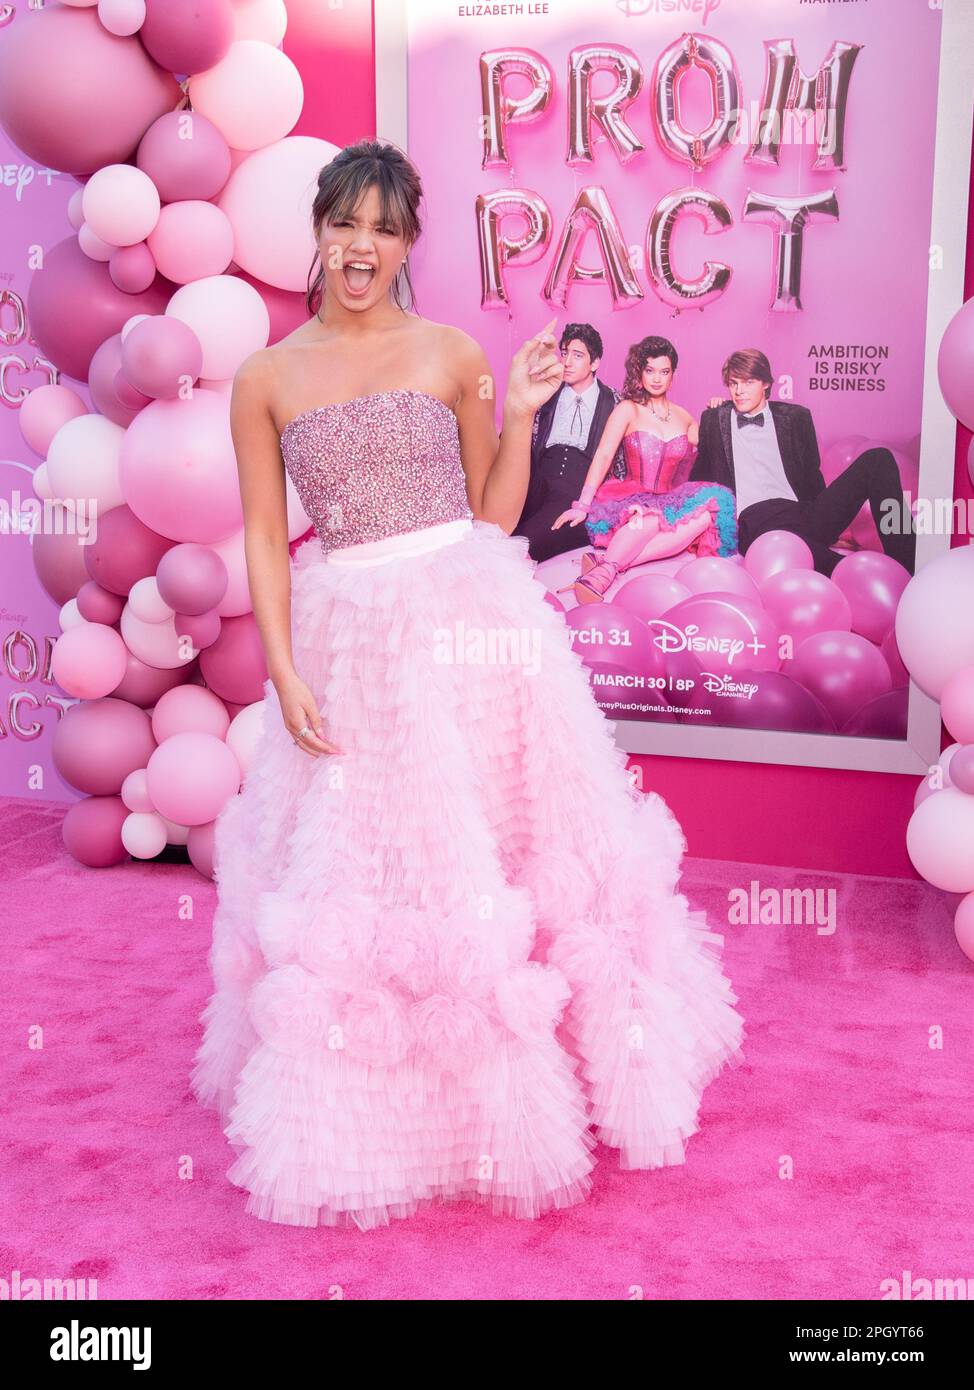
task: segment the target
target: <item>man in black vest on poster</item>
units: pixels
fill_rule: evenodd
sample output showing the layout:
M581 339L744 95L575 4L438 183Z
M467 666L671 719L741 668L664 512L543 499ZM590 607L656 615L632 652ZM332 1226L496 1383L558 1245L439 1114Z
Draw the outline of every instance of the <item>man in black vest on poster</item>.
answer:
M778 528L799 534L811 550L815 570L829 576L843 556L831 547L868 501L884 552L914 574L916 537L895 458L887 447L866 448L830 485L824 482L814 421L809 409L797 403L768 400L774 377L767 356L758 349L741 349L730 354L721 372L732 399L713 403L701 413L698 450L690 475L692 481L711 481L727 487L736 493L740 551L742 555L759 535ZM884 530L885 512L889 507L900 520L900 526Z
M559 342L565 370L561 387L535 414L532 432L530 482L522 513L513 534L528 537L530 557L539 562L586 544L588 539L583 527L567 526L552 531L552 523L578 497L607 421L620 395L595 377L603 351L602 338L590 324L567 324ZM625 476L625 466L620 447L607 476Z

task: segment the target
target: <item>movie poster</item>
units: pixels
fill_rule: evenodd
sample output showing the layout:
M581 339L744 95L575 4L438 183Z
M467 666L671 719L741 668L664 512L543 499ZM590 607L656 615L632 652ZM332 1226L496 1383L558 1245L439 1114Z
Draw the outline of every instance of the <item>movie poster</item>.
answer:
M518 529L589 673L593 692L626 749L918 771L931 756L908 721L924 721L929 746L937 728L899 658L895 635L896 604L917 566L946 549L958 521L952 510L953 423L931 385L931 324L959 307L963 267L934 215L939 83L950 101L943 8L926 0L558 0L513 5L427 0L405 6L404 130L379 99L379 135L402 142L423 174L427 222L411 261L418 313L463 327L485 346L501 397L509 358L520 342L555 317L566 382L536 417L528 496ZM963 247L964 216L954 196L949 231ZM951 176L966 188L966 163Z

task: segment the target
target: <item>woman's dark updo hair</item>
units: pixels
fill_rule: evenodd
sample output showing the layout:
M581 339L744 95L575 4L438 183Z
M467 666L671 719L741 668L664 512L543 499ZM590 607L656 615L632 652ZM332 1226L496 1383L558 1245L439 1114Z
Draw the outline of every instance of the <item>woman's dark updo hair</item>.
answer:
M312 206L312 224L316 242L320 237L322 223L350 219L363 194L373 185L379 189L382 220L406 241L408 251L422 230L418 210L422 195L421 180L415 167L397 146L375 140L362 140L343 148L318 174L318 190ZM309 315L316 315L320 307L324 283L324 270L317 252L309 271L306 304ZM416 303L407 260L393 283L393 296L398 307L405 308ZM400 277L404 278L409 296L409 306L403 304L400 298Z
M624 399L633 400L640 404L646 404L649 394L642 385L642 375L649 360L660 357L668 357L674 373L678 363L678 354L672 343L663 337L650 336L632 345L627 354L625 366L625 381L621 394Z

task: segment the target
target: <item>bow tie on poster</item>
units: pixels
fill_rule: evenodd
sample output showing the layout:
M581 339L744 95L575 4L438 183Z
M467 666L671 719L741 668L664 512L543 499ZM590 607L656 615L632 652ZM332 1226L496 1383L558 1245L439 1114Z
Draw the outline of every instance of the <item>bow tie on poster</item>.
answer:
M738 428L748 425L764 426L764 414L746 415L738 412L737 419L737 424Z

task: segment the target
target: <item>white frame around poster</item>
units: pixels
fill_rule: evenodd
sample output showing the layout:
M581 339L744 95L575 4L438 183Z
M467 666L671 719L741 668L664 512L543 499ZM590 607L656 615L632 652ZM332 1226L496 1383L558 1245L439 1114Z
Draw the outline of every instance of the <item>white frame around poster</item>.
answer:
M925 336L919 495L937 498L952 497L957 426L941 395L937 375L937 355L943 331L963 301L974 88L974 9L969 0L943 0L943 9L930 246L942 248L942 265L931 256ZM938 703L910 682L907 739L895 740L626 720L613 721L616 743L629 754L649 754L853 769L919 775L926 772L939 756L941 723ZM393 141L408 152L408 5L423 0L374 0L377 137ZM950 536L918 534L916 557L917 569L949 548Z

